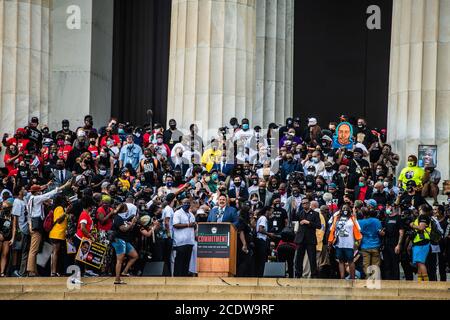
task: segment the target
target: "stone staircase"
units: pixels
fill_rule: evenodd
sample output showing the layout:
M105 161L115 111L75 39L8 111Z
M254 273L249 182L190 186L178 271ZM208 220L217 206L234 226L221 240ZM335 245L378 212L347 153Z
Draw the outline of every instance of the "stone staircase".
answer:
M136 277L126 278L127 285L113 285L114 278L85 278L81 280L85 283L78 289L68 289L67 278L0 278L0 300L168 300L334 300L418 300L427 299L450 300L450 282L432 282L422 283L403 281L381 281L381 289L368 289L366 281L355 281L312 279L290 279L282 278L278 279L260 278L176 278L154 277Z

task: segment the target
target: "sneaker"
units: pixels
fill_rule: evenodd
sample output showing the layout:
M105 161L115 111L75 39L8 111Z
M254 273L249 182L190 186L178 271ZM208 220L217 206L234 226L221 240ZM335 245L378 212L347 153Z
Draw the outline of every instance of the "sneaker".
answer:
M18 271L20 270L16 270L13 272L13 276L16 277L25 277Z
M80 285L84 284L82 281L76 278L73 278L71 281L72 284L80 284Z
M91 270L86 270L85 275L88 276L93 277L97 277L100 276Z

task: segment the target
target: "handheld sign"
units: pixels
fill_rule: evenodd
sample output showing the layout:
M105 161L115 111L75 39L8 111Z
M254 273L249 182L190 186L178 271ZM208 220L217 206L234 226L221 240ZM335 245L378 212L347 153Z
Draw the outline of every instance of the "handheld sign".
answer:
M342 122L337 126L335 135L333 137L333 142L332 147L338 149L344 147L351 150L353 147L353 128L351 124L347 122Z

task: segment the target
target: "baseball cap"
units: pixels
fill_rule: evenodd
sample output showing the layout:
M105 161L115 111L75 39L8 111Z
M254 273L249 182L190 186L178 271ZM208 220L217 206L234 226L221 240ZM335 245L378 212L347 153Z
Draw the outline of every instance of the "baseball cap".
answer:
M34 123L39 124L39 119L36 117L32 117L30 121L30 123Z
M308 121L308 125L316 125L317 123L317 119L315 118L309 118Z
M406 183L406 186L410 187L408 186L416 187L417 185L415 181L414 180L410 180Z
M377 201L373 199L368 199L370 200L365 200L365 202L368 206L375 207L373 208L377 207Z
M151 219L149 215L145 215L141 217L140 220L140 224L145 227L146 226L150 223Z
M355 152L363 154L363 150L360 148L355 148L353 152Z

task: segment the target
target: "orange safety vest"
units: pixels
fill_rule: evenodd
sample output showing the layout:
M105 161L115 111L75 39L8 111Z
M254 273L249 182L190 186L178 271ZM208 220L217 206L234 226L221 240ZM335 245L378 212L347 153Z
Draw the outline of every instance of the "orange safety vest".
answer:
M360 228L355 216L352 215L350 218L353 222L353 234L356 241L360 241L363 237L360 231ZM336 236L335 234L336 228L336 224L339 217L340 219L340 215L336 215L333 220L333 222L330 231L328 242L334 244L336 240Z

